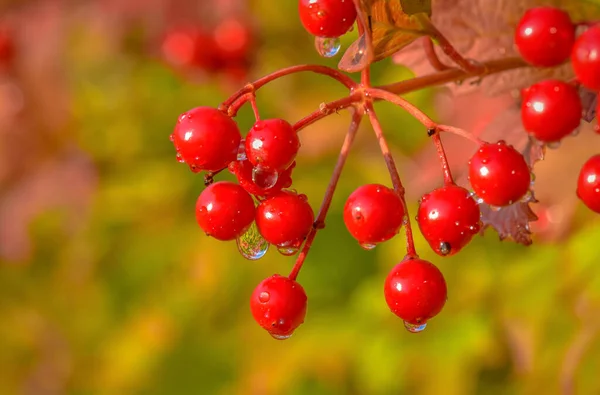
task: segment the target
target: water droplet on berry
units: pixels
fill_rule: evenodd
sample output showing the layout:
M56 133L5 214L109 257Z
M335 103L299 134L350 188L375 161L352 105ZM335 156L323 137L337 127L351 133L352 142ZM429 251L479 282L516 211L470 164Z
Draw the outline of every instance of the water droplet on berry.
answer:
M522 201L520 202L526 203L530 201L532 199L533 195L531 191L529 189L524 196L520 199Z
M177 153L176 156L177 161L180 163L185 163L185 159L183 157L180 153Z
M366 243L359 243L360 247L367 251L372 250L376 247L376 244Z
M262 303L267 303L270 299L270 293L264 291L259 294L259 301Z
M269 332L270 335L274 338L278 340L284 340L289 339L292 335L293 334L285 335L277 334Z
M247 159L245 147L245 139L242 139L238 148L237 159L239 161L243 161Z
M491 206L489 206L492 211L497 212L501 210L502 208L502 207L490 205Z
M439 248L440 254L444 255L448 255L451 251L451 247L450 243L446 242L441 242L439 246Z
M329 58L335 56L339 51L341 47L341 43L339 38L335 37L336 38L322 37L315 37L315 47L318 53L323 57Z
M278 172L273 170L266 169L260 165L258 165L253 168L252 173L252 180L259 188L267 190L273 187L277 183L278 177Z
M267 252L270 244L263 238L259 232L255 222L253 222L249 229L243 234L236 239L238 250L243 257L249 260L257 260L263 257Z
M278 252L283 255L286 256L292 256L296 254L299 250L299 248L295 246L279 246L278 248Z
M422 324L412 324L406 321L404 321L404 325L407 330L412 333L417 333L421 332L425 329L427 325L426 323Z
M174 140L174 134L172 134L169 136L169 139L172 143Z
M561 142L559 141L555 141L557 142L550 142L546 144L548 148L552 149L556 149L560 148Z

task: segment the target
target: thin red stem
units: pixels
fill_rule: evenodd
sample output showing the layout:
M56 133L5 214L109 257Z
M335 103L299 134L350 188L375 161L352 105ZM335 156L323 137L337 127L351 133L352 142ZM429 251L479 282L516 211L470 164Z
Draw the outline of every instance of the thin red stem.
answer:
M437 153L441 163L444 181L445 186L454 185L454 181L451 172L450 168L445 151L439 133L436 133L431 137L436 147Z
M403 207L407 217L405 224L405 228L407 248L407 257L417 257L412 231L411 223L405 198L405 191L394 160L384 135L383 130L371 102L367 102L365 105L372 126L379 143L381 151L390 175L394 189L401 199Z
M252 92L252 94L249 100L251 104L252 109L254 114L255 120L258 121L260 120L260 116L256 100L256 96L254 92Z
M299 131L315 122L320 120L333 113L336 113L341 110L347 108L360 101L362 97L361 93L358 90L348 96L328 103L322 103L319 108L319 109L300 120L294 124L294 130Z
M438 125L437 127L437 131L442 132L446 132L454 134L469 140L473 142L478 145L484 144L483 143L483 141L477 137L463 129L447 125Z
M429 62L434 69L438 71L442 71L450 69L450 67L444 64L439 58L435 50L433 42L430 36L426 36L428 37L423 37L423 47L426 56Z
M301 269L314 240L318 230L324 228L326 216L331 204L333 196L346 161L360 124L363 114L359 110L355 110L352 116L352 120L343 144L336 164L325 194L318 214L313 227L309 233L301 251L298 256L294 266L289 276L290 279L295 280Z
M375 99L384 100L394 104L402 108L421 123L428 129L434 128L438 125L435 122L419 109L415 106L404 99L394 94L384 90L375 88L370 88L364 90L365 96L370 97Z

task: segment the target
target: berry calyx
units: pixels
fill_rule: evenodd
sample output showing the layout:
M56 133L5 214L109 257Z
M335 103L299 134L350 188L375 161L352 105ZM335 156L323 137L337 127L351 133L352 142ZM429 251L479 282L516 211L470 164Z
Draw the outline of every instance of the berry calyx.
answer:
M526 11L517 26L514 40L520 54L527 62L535 66L544 67L549 67L556 66L564 62L569 58L575 39L575 27L570 18L569 14L559 9L548 6L532 8Z
M430 262L417 258L406 258L392 269L385 280L384 293L387 304L392 312L409 324L416 325L422 325L435 316L441 311L447 300L447 288L445 280L439 269Z
M299 0L298 9L301 22L305 29L311 34L318 37L338 37L344 34L351 28L355 21L357 16L355 7L352 0Z
M268 331L270 335L276 339L281 340L289 338L297 327L303 323L305 318L307 306L307 296L302 286L296 281L277 274L262 281L254 290L250 300L250 306L252 314L256 322L263 328Z
M223 241L234 240L248 229L254 220L255 212L255 206L252 198L240 185L227 181L221 181L212 184L202 191L196 202L196 218L198 223L201 228L207 235Z
M579 82L591 90L600 91L600 25L595 25L580 35L575 42L571 56L572 65Z
M545 80L531 86L522 92L522 100L521 113L523 125L527 132L538 140L546 143L557 142L574 131L579 126L582 113L582 103L577 89L573 86L558 80Z
M236 159L241 138L240 132L236 123L229 117L217 109L209 107L198 107L180 115L171 139L177 151L177 156L180 162L187 163L192 171L197 172L204 170L209 171L216 171L225 168Z
M443 256L453 255L463 248L481 228L480 219L481 215L478 204L472 197L469 191L464 188L454 185L449 185L437 189L423 196L420 201L417 217L417 221L422 234L436 253Z
M362 246L367 247L372 246L390 239L396 235L402 225L405 214L404 207L400 198L394 190L383 185L377 184L367 184L358 188L350 195L345 204L344 209L344 221L347 228L350 233Z
M582 166L578 179L577 188L577 195L588 208L596 213L600 213L600 154L592 157Z
M469 161L469 180L474 191L485 203L494 206L505 206L513 203L524 197L529 190L531 179L530 169L523 156L510 145L507 145L503 140L496 143L484 143Z
M281 191L261 202L257 208L256 215L256 223L260 233L268 242L279 247L285 247L296 250L303 241L310 231L313 225L314 217L314 213L307 199L306 195L299 194L289 191Z
M262 198L273 195L285 188L289 188L292 184L291 174L297 162L293 162L286 170L278 174L276 184L269 188L264 188L253 181L253 166L246 158L246 160L230 162L229 171L236 176L240 185L249 193L258 198Z
M246 154L249 161L255 166L260 166L263 170L279 172L289 167L294 160L300 147L300 142L297 133L287 121L280 119L258 120L247 135L245 141Z

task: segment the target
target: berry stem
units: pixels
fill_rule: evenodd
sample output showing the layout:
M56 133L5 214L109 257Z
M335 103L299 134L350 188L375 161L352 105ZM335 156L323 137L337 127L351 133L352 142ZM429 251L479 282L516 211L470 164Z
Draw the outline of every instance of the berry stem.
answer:
M251 97L249 98L256 122L260 120L260 116L256 100L256 96L254 92L252 92Z
M339 156L322 201L321 206L313 227L309 233L302 249L298 256L294 266L289 276L290 279L295 280L299 273L315 238L317 231L325 227L325 219L331 204L333 196L351 147L353 143L361 121L364 114L355 108L352 112L352 120L341 149Z
M442 71L447 70L451 68L443 63L439 58L436 53L434 48L434 44L431 37L427 36L423 38L423 48L425 52L427 59L433 68L438 71Z
M328 103L322 103L317 110L300 120L294 124L294 129L297 133L304 128L316 122L333 113L337 113L338 111L349 107L361 100L362 95L359 91L355 91L348 96Z
M407 205L405 199L405 191L394 160L384 135L381 125L373 107L372 102L366 102L365 107L367 112L372 126L379 143L380 148L388 169L394 189L401 199L404 210L407 216L405 226L407 249L407 257L418 257L415 249L411 225L409 217Z
M394 94L380 89L374 88L369 88L364 91L365 96L377 99L386 101L396 105L402 108L421 123L428 129L434 128L438 125L423 112L415 106L404 99Z
M477 137L463 129L447 125L438 125L437 127L437 131L440 132L446 132L451 133L469 140L473 142L478 145L484 144L483 143L483 141Z
M445 186L455 185L448 162L446 154L441 140L439 133L436 133L432 136L431 136L436 147L437 153L441 163Z

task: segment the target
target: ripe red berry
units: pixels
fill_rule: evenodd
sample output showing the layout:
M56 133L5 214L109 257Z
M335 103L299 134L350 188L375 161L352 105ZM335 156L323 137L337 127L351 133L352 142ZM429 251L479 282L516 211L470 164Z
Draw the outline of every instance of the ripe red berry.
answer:
M202 191L196 203L196 218L199 225L206 234L219 240L226 241L235 239L246 231L253 222L255 214L255 206L252 198L240 185L227 181L221 181L212 184Z
M368 184L358 188L350 195L345 204L344 209L344 221L347 228L350 233L363 247L368 249L379 243L389 240L396 235L402 225L405 214L404 207L400 198L394 190L379 184Z
M575 39L575 27L567 13L559 9L552 7L537 7L527 10L516 27L515 38L515 43L521 55L527 62L535 66L544 67L550 67L558 65L564 62L569 58Z
M258 120L246 136L245 144L246 154L249 161L255 166L259 166L266 171L282 171L289 167L295 158L300 146L300 142L297 134L291 124L281 119Z
M270 243L279 247L283 247L293 249L289 253L295 252L308 234L313 225L314 217L313 211L309 204L305 195L300 195L290 191L280 191L280 192L268 198L259 204L256 213L256 221L260 234Z
M242 64L247 62L252 50L254 43L254 37L253 32L248 23L240 18L232 17L223 20L218 24L214 30L213 35L219 56L224 64Z
M196 68L208 71L214 71L218 69L220 65L218 49L212 36L208 33L196 27L178 27L167 32L164 37L161 46L162 55L166 62L175 67L192 68Z
M529 190L531 179L530 169L522 155L512 147L503 141L495 143L483 143L469 162L469 179L475 193L486 203L493 206L503 206L511 204L524 197Z
M355 7L352 0L299 0L299 15L304 28L311 34L318 37L338 37L344 34L351 28L355 21L357 16Z
M592 157L583 165L579 175L577 187L577 195L589 209L597 213L600 213L600 154Z
M579 126L583 110L578 91L575 87L564 82L556 80L545 80L531 86L522 92L522 102L521 113L523 125L527 132L541 142L557 142L574 131Z
M0 67L3 67L9 64L12 60L14 56L15 50L13 35L12 31L6 26L0 26Z
M417 258L407 258L395 266L387 276L384 286L384 293L387 304L393 313L409 324L416 325L422 325L441 311L447 299L447 288L445 280L439 269L430 262Z
M596 91L600 91L600 25L595 25L580 35L574 45L571 57L572 65L577 78L582 84L588 88Z
M438 255L453 255L462 249L480 229L481 225L480 220L481 215L478 204L471 196L470 192L464 188L454 185L449 185L435 190L421 197L417 218L421 232L432 248Z
M236 123L229 117L217 109L209 107L199 107L182 114L179 118L171 138L177 151L177 156L180 161L187 163L192 171L196 172L204 170L209 171L216 171L227 167L231 161L236 160L241 137L241 135Z
M257 323L276 339L281 340L289 338L297 327L303 323L305 318L307 306L307 296L302 286L297 282L286 277L277 274L262 281L255 289L251 297L250 304L251 311L254 318Z
M266 189L258 185L252 180L252 174L253 166L248 160L238 161L230 162L229 171L236 176L240 185L249 193L259 198L273 195L285 188L289 188L292 184L292 180L291 175L296 162L294 162L284 171L279 174L276 183L271 187Z

